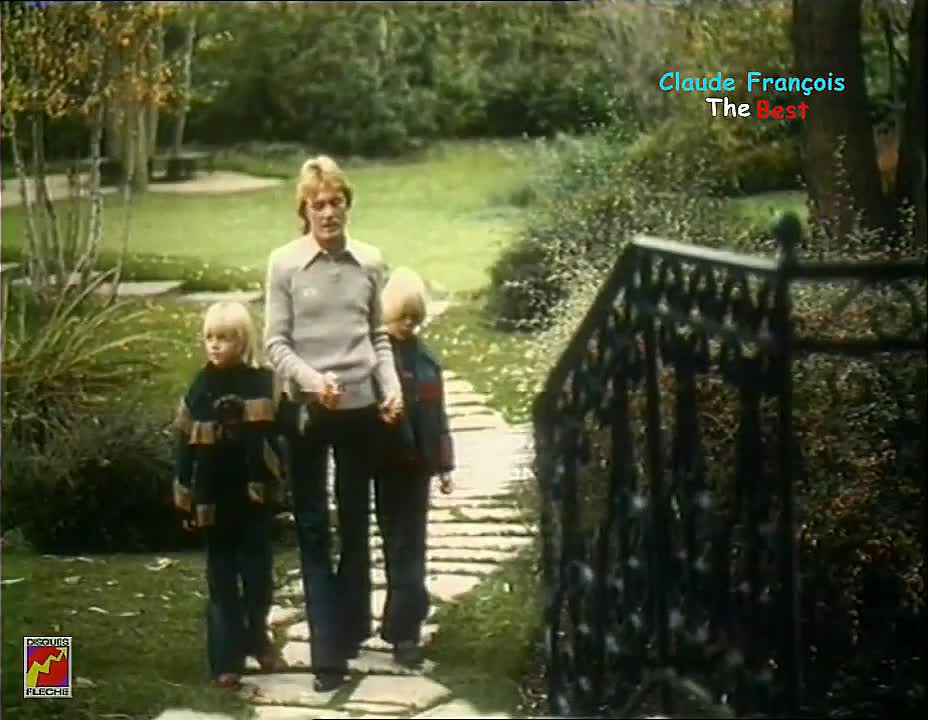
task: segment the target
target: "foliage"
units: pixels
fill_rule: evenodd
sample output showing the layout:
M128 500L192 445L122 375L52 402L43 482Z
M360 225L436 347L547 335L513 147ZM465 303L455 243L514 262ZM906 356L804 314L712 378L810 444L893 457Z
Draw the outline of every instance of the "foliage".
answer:
M124 302L100 301L93 296L113 274L104 273L84 289L65 288L55 303L47 304L32 293L15 291L2 301L4 339L2 350L4 392L3 417L5 437L17 436L28 442L41 442L55 427L68 424L89 411L102 405L121 388L132 385L154 368L146 350L154 337L136 328L142 313L127 312Z
M122 3L89 2L85 3L9 3L2 15L2 72L3 94L2 123L14 161L24 207L28 273L34 290L52 295L54 286L75 274L77 285L87 284L104 234L100 165L105 117L109 117L110 127L127 126L132 151L109 147L110 156L128 155L125 177L147 181L147 151L138 156L134 149L148 146L143 122L149 115L148 110L169 103L172 86L170 68L159 59L157 38L164 19L173 12L173 3L126 2ZM47 172L45 138L48 121L83 124L88 128L89 176L81 179L81 167L72 167L67 180L72 198L65 215L51 201L46 180ZM128 214L124 231L124 244L128 239Z
M660 235L709 246L745 244L755 230L724 211L722 201L711 197L714 187L708 171L710 149L702 156L669 155L660 167L641 159L637 146L651 141L648 136L628 145L624 133L607 132L582 142L571 143L554 152L551 163L538 181L538 200L518 242L503 255L492 270L488 306L502 328L544 329L559 313L554 304L568 299L568 289L594 287L613 265L626 241L637 233Z
M923 701L924 687L919 671L925 596L923 535L925 366L923 359L875 358L868 362L818 356L797 359L794 372L795 425L802 456L798 495L804 633L807 639L809 699L818 711L843 716L909 711ZM539 239L539 277L556 278L561 298L545 308L544 317L513 319L543 331L521 336L519 373L530 399L577 327L630 234L637 232L770 256L774 250L772 238L726 213L717 199L689 192L686 177L702 178L688 157L672 157L653 175L620 134L572 144L553 153L553 163L544 176L523 242ZM815 336L840 338L880 330L888 332L913 314L904 298L854 287L818 287L812 292L798 286L793 297L797 330ZM860 233L838 237L813 223L804 237L801 256L818 259L884 259L890 254L909 256L923 252L910 222L902 235ZM737 427L737 398L717 383L706 382L699 396L708 468L721 478L730 477L733 428ZM909 300L924 315L924 285ZM664 417L673 418L673 405L667 404ZM506 310L491 297L490 309Z
M543 134L559 129L576 129L605 116L608 97L606 80L595 53L588 10L544 4L474 7L461 2L399 7L383 4L301 4L267 3L231 6L205 21L210 33L226 32L234 41L212 49L208 56L198 57L194 70L194 86L211 88L211 103L194 106L189 134L196 140L225 143L256 140L297 142L338 154L392 155L417 147L422 139Z
M179 517L172 506L172 478L171 437L165 427L141 407L116 407L109 405L97 415L82 418L80 422L60 426L44 440L41 447L13 436L5 437L3 457L3 527L17 527L37 551L60 553L169 550L189 546L194 540L181 527Z

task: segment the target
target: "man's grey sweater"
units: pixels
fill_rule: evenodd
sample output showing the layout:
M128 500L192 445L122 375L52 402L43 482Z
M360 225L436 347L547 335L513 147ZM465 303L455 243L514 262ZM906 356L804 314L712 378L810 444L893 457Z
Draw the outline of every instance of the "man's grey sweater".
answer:
M330 253L322 249L311 235L306 235L274 250L269 258L265 289L266 295L264 344L267 359L283 381L290 397L298 398L302 392L317 393L323 389L323 373L334 372L344 389L338 409L364 408L377 401L374 381L386 396L399 396L400 388L389 339L383 324L380 295L385 272L381 253L374 247L348 238L343 250Z

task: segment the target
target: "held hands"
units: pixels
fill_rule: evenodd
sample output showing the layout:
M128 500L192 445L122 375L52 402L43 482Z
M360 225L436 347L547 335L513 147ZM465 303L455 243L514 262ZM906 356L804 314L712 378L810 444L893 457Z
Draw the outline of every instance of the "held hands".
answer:
M403 412L402 396L396 395L387 397L379 406L381 417L386 424L394 424L398 422Z
M454 489L454 484L453 479L450 473L443 473L439 475L440 492L445 495L450 495Z
M318 396L318 400L321 405L326 408L332 410L336 409L340 401L342 394L342 388L335 374L331 372L326 372L323 377L324 384L322 390Z

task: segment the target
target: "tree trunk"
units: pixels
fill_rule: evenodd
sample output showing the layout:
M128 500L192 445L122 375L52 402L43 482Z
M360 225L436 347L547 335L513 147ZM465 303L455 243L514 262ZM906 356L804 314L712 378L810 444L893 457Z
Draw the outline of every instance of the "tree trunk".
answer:
M157 152L157 139L160 115L158 106L153 100L148 103L146 123L147 128L147 153L149 157L154 157ZM164 58L164 26L160 21L154 30L155 36L155 41L149 57L150 68L152 73L158 73Z
M829 232L844 235L860 223L867 228L885 227L890 219L878 169L873 128L867 110L868 104L861 44L861 0L793 0L793 42L796 62L795 75L802 77L828 77L830 71L845 78L845 90L841 92L819 92L806 99L810 107L802 128L802 138L804 169L817 223Z
M183 52L182 71L180 81L180 93L181 105L176 115L172 148L172 154L176 155L181 152L187 115L189 108L192 80L192 60L194 52L197 27L197 19L196 14L191 12L185 37Z
M895 187L898 203L911 205L915 211L916 237L924 247L928 235L928 221L926 217L926 185L925 114L925 62L926 7L928 0L915 0L910 20L909 31L909 73L908 94L900 138Z

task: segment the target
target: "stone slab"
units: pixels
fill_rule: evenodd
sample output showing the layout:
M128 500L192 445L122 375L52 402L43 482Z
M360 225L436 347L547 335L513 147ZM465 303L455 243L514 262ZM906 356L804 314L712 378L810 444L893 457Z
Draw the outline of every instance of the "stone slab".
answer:
M432 708L422 713L412 716L415 718L508 718L511 716L504 714L483 714L480 710L470 703L461 699L455 699Z
M524 516L518 507L461 507L451 512L455 519L470 522L504 521L523 522Z
M117 291L117 296L122 297L149 297L167 294L176 290L182 286L183 281L152 281L148 282L120 282ZM111 286L107 284L100 285L99 293L107 293L111 292Z
M475 389L471 383L465 380L458 378L446 378L444 382L444 388L446 395L451 395L461 393L471 394L475 393Z
M339 720L352 717L351 715L331 709L322 710L318 709L283 706L262 705L254 707L254 720L315 720L326 719Z
M480 535L470 536L436 536L429 540L430 553L433 549L443 549L459 551L470 550L481 551L486 549L508 551L516 551L532 544L533 538L526 536L509 536L505 537ZM371 545L377 545L380 541L374 538Z
M301 621L286 629L286 636L289 640L286 646L293 645L289 652L296 661L300 662L301 653L308 659L309 648L308 644L309 638L309 628L307 622ZM379 637L379 628L363 644L363 648L368 650L387 651L392 651L392 646ZM438 629L437 625L427 623L421 627L421 640L423 646L431 642Z
M462 575L436 575L427 577L426 583L430 596L445 603L455 602L461 595L465 594L479 585L482 577Z
M268 617L268 623L273 626L286 624L296 620L304 615L304 609L293 607L284 607L276 605L272 607Z
M157 720L235 720L233 716L222 713L208 713L182 708L172 708L164 711L154 719Z
M179 295L177 299L182 302L199 303L230 302L236 302L247 304L260 301L263 297L262 291L258 290L235 290L237 291L217 292L211 292L207 291L201 292L186 293Z
M450 407L453 406L486 406L490 398L485 394L474 392L465 392L461 391L448 393L446 388L446 405ZM445 373L446 384L450 377Z
M486 413L475 415L472 414L449 417L449 427L452 433L487 430L490 429L501 428L505 426L505 421L501 415Z
M428 537L469 536L524 536L535 534L523 523L494 523L452 522L430 524L428 528Z
M427 677L370 675L363 678L351 694L352 701L367 703L381 703L395 702L399 699L407 706L421 711L437 704L452 695L449 689Z
M436 563L457 562L486 566L489 571L495 570L495 566L513 557L513 551L486 549L448 548L434 547L427 550L428 565L431 569Z

